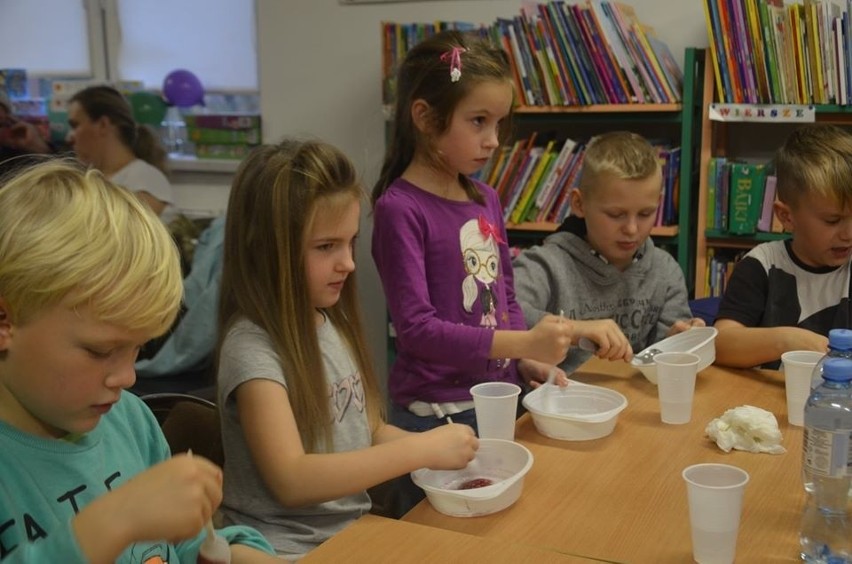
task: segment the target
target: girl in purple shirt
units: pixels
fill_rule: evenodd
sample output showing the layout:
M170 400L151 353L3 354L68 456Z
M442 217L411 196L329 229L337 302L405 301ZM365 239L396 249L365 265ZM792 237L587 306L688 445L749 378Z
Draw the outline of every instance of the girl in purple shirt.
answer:
M528 330L514 295L511 261L499 198L492 188L468 177L482 168L498 147L512 110L513 88L507 54L481 40L455 32L443 32L419 44L408 53L399 70L394 130L380 177L373 190L374 218L372 252L380 275L396 334L397 358L390 371L388 385L392 402L391 421L405 429L419 431L445 424L446 416L477 428L469 388L482 381L541 382L566 353L572 338L571 323L551 314Z

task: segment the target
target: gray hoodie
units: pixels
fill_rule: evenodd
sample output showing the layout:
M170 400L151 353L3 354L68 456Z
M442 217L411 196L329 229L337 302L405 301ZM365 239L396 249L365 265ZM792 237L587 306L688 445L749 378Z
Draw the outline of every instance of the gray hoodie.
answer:
M526 323L531 327L547 314L558 314L561 309L567 318L581 320L614 319L630 342L635 353L665 337L676 320L691 319L684 276L678 264L670 254L656 247L649 237L641 247L634 262L622 272L599 257L578 233L561 231L547 237L541 246L535 246L522 252L514 262L514 277L516 297L523 310ZM573 346L561 366L568 374L591 357L590 353ZM575 223L580 233L585 231L584 221Z

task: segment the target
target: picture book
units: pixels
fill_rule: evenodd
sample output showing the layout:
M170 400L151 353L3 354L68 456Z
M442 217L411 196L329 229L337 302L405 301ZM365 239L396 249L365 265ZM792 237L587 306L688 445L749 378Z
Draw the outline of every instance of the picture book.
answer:
M728 223L728 232L732 234L751 234L755 233L763 202L763 193L765 182L765 165L735 162L731 166Z
M757 231L770 232L774 215L774 210L773 206L776 196L776 178L773 174L766 177L764 189L762 205L760 215L757 226Z

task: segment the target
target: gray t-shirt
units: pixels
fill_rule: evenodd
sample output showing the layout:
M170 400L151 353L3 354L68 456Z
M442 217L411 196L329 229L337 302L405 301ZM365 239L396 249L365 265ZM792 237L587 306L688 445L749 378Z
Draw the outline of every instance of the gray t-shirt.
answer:
M371 502L366 490L353 495L307 507L290 508L282 506L266 486L252 460L239 419L234 391L239 385L253 379L268 379L287 387L279 360L266 331L244 319L236 322L227 333L222 345L218 373L218 393L225 455L224 476L224 497L221 509L227 523L253 526L264 535L280 555L303 555L370 510ZM328 319L317 331L325 371L333 425L333 452L343 452L369 447L372 443L361 377L342 338Z

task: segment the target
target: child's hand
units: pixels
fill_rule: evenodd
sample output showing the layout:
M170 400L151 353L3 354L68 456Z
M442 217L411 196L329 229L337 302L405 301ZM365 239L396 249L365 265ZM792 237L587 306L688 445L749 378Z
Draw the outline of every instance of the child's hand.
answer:
M554 383L562 388L568 384L567 374L562 369L555 366L529 359L521 359L518 363L518 370L525 382L533 388L537 388L547 381L551 371L555 371L555 378Z
M165 461L134 477L112 493L123 498L119 506L123 512L120 518L125 520L135 540L163 539L172 542L194 537L205 525L221 502L222 496L222 470L204 457L181 454Z
M552 365L559 364L565 357L572 341L573 327L573 321L554 315L547 315L528 331L530 337L528 350L524 357Z
M689 320L679 320L674 323L668 331L667 336L671 336L682 332L695 327L704 327L705 323L703 319L699 318L693 318Z
M578 341L582 336L595 343L597 349L594 353L598 358L609 360L622 360L628 363L633 357L632 346L617 323L611 319L602 319L598 320L592 320L574 321L575 327L575 336Z
M109 493L99 497L80 511L72 521L74 533L88 562L112 562L130 544L145 540L160 540L174 542L194 537L209 520L222 498L222 473L220 468L204 458L179 455L150 468Z
M435 470L450 470L464 468L475 456L476 451L479 447L479 442L471 426L455 423L449 423L422 433L418 436L422 439L422 448L426 449L426 460L430 461L428 467Z
M828 338L825 336L806 329L795 327L778 327L783 333L784 344L783 351L802 350L808 350L822 352L824 353L828 351Z

